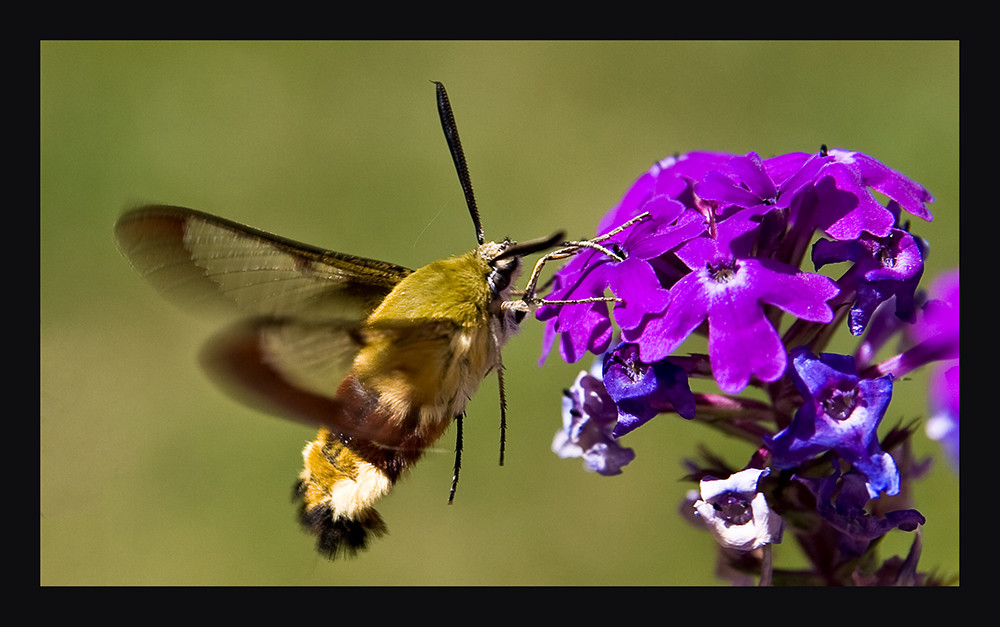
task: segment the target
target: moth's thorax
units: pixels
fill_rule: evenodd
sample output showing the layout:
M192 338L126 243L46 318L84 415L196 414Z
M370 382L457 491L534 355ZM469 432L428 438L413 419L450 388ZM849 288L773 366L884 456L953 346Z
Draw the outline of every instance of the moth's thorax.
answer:
M418 269L398 283L369 318L369 323L392 320L400 321L415 320L448 320L459 326L466 327L488 326L490 319L500 314L500 304L509 298L510 289L522 266L518 257L499 257L513 242L486 242L468 253L432 262Z
M428 444L439 438L450 421L464 411L467 402L476 392L481 382L499 362L499 342L507 337L495 338L490 324L478 326L443 326L430 337L415 343L412 347L396 345L365 348L358 356L351 375L377 399L377 413L398 425L414 430L415 435Z

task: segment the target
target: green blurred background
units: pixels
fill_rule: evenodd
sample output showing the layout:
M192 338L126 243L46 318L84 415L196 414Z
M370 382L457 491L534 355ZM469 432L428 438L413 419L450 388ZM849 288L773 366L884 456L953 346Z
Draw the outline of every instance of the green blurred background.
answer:
M41 408L40 575L42 584L429 585L716 585L714 540L676 514L684 492L682 460L705 441L739 467L751 454L747 447L675 417L661 417L626 438L638 457L619 477L605 478L583 471L580 460L558 460L549 448L560 421L560 393L580 368L551 359L538 370L542 326L530 323L505 351L509 419L506 466L498 467L498 404L495 377L489 377L468 409L462 478L454 505L446 506L453 460L451 431L379 507L391 533L356 560L330 563L314 554L312 539L297 528L290 493L311 428L253 413L216 392L196 366L197 349L213 328L164 302L136 276L114 247L111 225L124 209L151 201L193 207L313 244L414 267L473 247L474 235L437 117L431 80L444 81L451 96L488 237L528 239L566 228L572 236L590 235L599 218L653 161L692 149L764 154L818 150L820 143L866 152L924 184L936 197L934 222L913 227L932 242L926 278L958 264L959 156L959 46L957 42L48 42L41 42ZM958 477L942 462L915 486L916 505L925 515L923 569L958 571ZM927 415L922 374L899 383L886 423ZM792 541L777 547L777 566L801 565ZM912 535L895 532L884 543L887 553L905 553ZM918 455L939 454L922 432L916 438Z

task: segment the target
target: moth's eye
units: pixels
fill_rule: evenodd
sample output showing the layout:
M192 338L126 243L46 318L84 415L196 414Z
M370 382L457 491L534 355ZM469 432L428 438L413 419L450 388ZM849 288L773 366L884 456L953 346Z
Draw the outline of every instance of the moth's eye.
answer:
M507 288L511 283L511 278L520 265L520 260L516 257L511 257L498 260L493 263L493 269L488 278L492 291L497 294Z

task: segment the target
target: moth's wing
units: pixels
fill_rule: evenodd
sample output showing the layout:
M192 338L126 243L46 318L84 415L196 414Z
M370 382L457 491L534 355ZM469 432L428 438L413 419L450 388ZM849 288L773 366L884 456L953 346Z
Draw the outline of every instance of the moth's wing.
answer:
M292 317L302 320L338 320L360 322L379 304L398 282L413 271L390 263L343 254L300 243L194 210L168 206L148 206L125 213L114 226L119 248L136 270L164 296L186 309L240 313L246 316Z
M370 442L387 451L408 447L411 437L419 437L416 416L402 416L385 412L385 405L380 405L379 390L363 378L351 377L343 397L336 394L344 376L334 371L331 355L338 355L345 374L352 364L346 360L366 344L379 344L380 366L401 376L414 373L413 364L421 364L415 375L439 377L442 369L432 359L447 356L455 325L447 320L382 322L374 326L348 326L328 323L270 318L258 318L233 325L213 337L200 355L203 366L217 385L242 403L270 414L323 426L343 437Z
M326 426L340 433L358 425L343 425L344 402L336 398L337 388L348 372L362 344L357 324L279 319L265 317L240 321L215 334L204 346L200 355L201 364L213 382L234 399L254 409L279 417L291 419L317 426Z
M367 317L401 279L413 271L393 264L342 254L293 241L191 209L166 206L148 206L124 214L115 225L115 235L122 252L139 273L165 297L186 309L223 315L236 321L210 340L202 351L202 363L211 378L234 398L269 414L347 430L337 416L344 404L333 397L363 343L360 330Z

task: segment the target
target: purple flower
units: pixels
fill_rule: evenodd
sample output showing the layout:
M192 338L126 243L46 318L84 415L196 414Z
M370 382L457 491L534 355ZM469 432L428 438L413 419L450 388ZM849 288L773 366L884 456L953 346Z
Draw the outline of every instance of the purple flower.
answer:
M758 490L759 480L770 473L769 469L748 468L723 479L705 478L700 481L701 499L694 503L695 511L712 530L720 544L726 548L744 551L754 550L770 543L780 543L784 523L778 514L771 510L763 493Z
M699 464L689 462L688 480L702 479L682 510L710 527L720 543L719 572L761 572L760 584L788 582L846 584L919 582L920 534L906 559L875 564L878 540L893 529L912 531L924 523L924 516L909 507L908 484L930 463L912 458L912 427L890 429L879 438L879 427L892 398L893 381L913 369L937 360L941 368L931 377L928 433L958 454L958 273L952 291L926 300L919 288L927 245L900 220L903 211L929 221L932 196L924 187L865 154L823 147L818 153L797 152L763 158L758 154L692 153L664 159L642 174L600 222L596 238L548 258L571 258L555 275L545 299L526 300L545 324L544 352L555 346L570 363L590 352L603 355L601 367L581 372L563 398L563 425L551 446L560 457L583 457L585 468L603 475L619 474L635 456L619 439L662 413L673 412L750 443L756 451L743 471L735 472L722 456L703 447ZM773 508L797 522L796 539L813 567L795 572L773 568L771 544L780 542L784 523ZM860 340L855 357L824 352L843 321ZM675 356L693 333L707 339L707 349ZM692 393L689 378L712 378L721 391ZM877 357L893 337L911 340L890 358ZM823 266L845 262L835 282ZM759 389L752 394L741 394L751 383ZM805 270L810 248L813 267ZM766 479L780 468L781 478Z
M622 467L634 459L635 455L633 449L621 447L612 434L618 419L618 409L605 388L603 381L595 374L600 372L595 362L594 373L581 371L570 390L564 390L563 407L563 428L557 432L552 444L552 450L561 458L582 457L586 468L606 476L620 474Z
M766 173L779 188L779 196L783 198L780 206L787 207L790 203L792 196L804 186L804 177L809 171L803 172L803 165L813 157L811 153L797 152L768 157L763 163Z
M934 344L939 359L959 359L960 292L959 271L955 269L936 278L929 290L928 299L923 308L922 315L911 330L910 335L915 341Z
M635 344L622 343L605 355L603 362L603 378L607 391L618 407L618 420L613 433L614 437L620 437L640 426L659 413L670 411L675 411L686 419L693 419L696 411L695 400L688 385L687 372L666 359L652 364L643 363L638 359L639 349Z
M660 208L667 200L679 200L689 207L695 206L691 192L695 182L700 180L707 172L724 165L734 156L728 153L708 152L692 152L681 155L665 158L654 165L634 182L617 206L608 211L599 224L597 234L603 234L611 230L646 211L656 217L660 215Z
M614 309L616 322L624 328L633 328L638 325L644 313L657 313L665 308L669 298L667 290L662 288L656 273L648 261L666 253L705 230L704 218L697 212L688 210L678 201L665 201L659 214L632 226L601 244L619 254L622 259L616 259L594 249L578 254L579 266L574 267L572 263L567 266L566 279L569 285L562 293L554 293L550 298L567 300L603 296L606 287L623 302L616 303Z
M960 411L959 328L960 295L959 270L955 269L940 276L932 284L929 291L930 299L923 308L923 314L911 331L911 337L922 342L917 347L931 347L930 351L943 356L945 360L935 364L931 372L929 392L929 403L931 414L926 426L927 435L935 440L940 441L954 469L958 472L959 462L959 415Z
M932 287L932 293L939 297L929 299L923 306L921 314L908 334L915 345L898 355L884 361L876 366L879 373L892 374L897 378L932 362L955 360L959 359L959 293L958 270L953 272L939 278Z
M812 259L817 270L827 264L851 260L855 264L838 282L843 291L856 291L856 300L850 311L849 326L851 333L857 336L861 335L876 309L882 303L895 296L896 314L900 319L913 323L915 319L914 295L923 272L923 255L916 239L903 229L892 229L887 237L876 237L864 232L857 240L845 241L818 240L813 248Z
M764 207L786 208L791 197L783 194L779 191L779 182L787 177L790 165L800 166L806 155L790 155L783 159L772 159L765 163L756 152L751 152L744 156L733 157L724 168L706 173L702 181L695 186L695 194L704 200L713 202L719 209L718 217L723 218L734 212L727 210L733 207L749 209Z
M865 509L870 497L866 476L852 471L841 476L838 466L833 475L823 478L794 477L809 489L816 498L818 511L829 524L841 534L839 545L840 550L851 555L861 555L869 547L870 543L894 529L912 531L925 522L925 518L916 510L912 509L890 511L882 518L868 513Z
M933 196L922 186L865 154L838 149L832 149L815 155L804 163L800 172L794 175L794 183L789 183L789 191L795 193L808 191L811 185L814 194L802 194L798 212L803 213L819 228L838 241L858 239L863 231L879 237L886 237L895 224L895 216L869 190L877 191L899 204L907 212L928 221L934 219L925 204L933 201Z
M606 233L647 211L650 217L601 243L613 254L591 249L582 250L554 276L554 289L547 296L548 300L585 300L604 297L608 290L618 299L614 306L614 322L624 330L636 330L650 317L662 313L670 298L667 288L683 276L682 265L672 252L711 226L713 238L721 215L714 215L713 208L732 196L735 203L757 208L780 208L785 204L772 205L777 196L775 184L791 179L812 156L804 153L791 153L763 161L754 153L744 156L712 152L693 152L660 161L634 183L617 206L607 213L597 229L598 234ZM542 361L558 335L562 334L559 346L560 353L569 362L577 361L588 351L600 354L607 349L612 327L609 308L603 303L582 302L574 304L553 304L541 306L536 315L539 320L548 321ZM696 184L712 198L704 202L695 192ZM779 220L762 220L769 225L784 225L784 216ZM780 232L767 233L774 240L780 239ZM712 194L713 182L718 193Z
M926 435L932 439L940 442L954 470L958 473L960 454L959 406L960 367L956 359L953 366L937 366L931 373L929 396L929 402L931 413L926 425Z
M661 312L667 305L669 294L661 285L657 273L648 261L660 256L705 230L704 216L673 200L663 200L657 214L634 225L600 243L603 247L613 252L615 256L593 249L587 249L579 253L557 273L555 287L547 297L551 300L583 300L604 297L608 288L620 301L614 305L615 321L623 328L633 328L639 325L644 314ZM560 347L563 357L570 362L578 360L587 349L602 354L607 348L611 326L606 303L545 304L536 314L537 319L550 321L548 334L562 333L570 336Z
M783 376L786 365L786 350L777 332L763 310L764 305L772 305L797 317L816 322L831 322L833 313L826 301L839 293L836 285L829 277L803 271L774 260L749 256L753 243L753 230L760 224L753 219L760 211L744 210L721 222L718 227L718 239L703 236L692 240L677 251L677 256L691 271L670 288L670 303L662 316L651 317L642 327L623 331L624 339L639 344L642 361L649 363L658 361L669 355L707 318L709 329L709 353L714 377L723 391L735 394L746 387L752 374L765 381L773 381Z
M824 353L818 358L802 348L792 351L793 379L804 400L789 426L772 437L766 435L763 439L773 455L773 464L779 468L791 468L818 455L831 450L867 477L867 489L871 498L876 498L883 492L892 495L898 494L900 482L899 472L891 455L882 451L877 436L877 429L891 400L892 376L887 375L877 379L862 379L857 375L853 357Z
M894 298L891 298L876 309L865 328L864 335L858 343L854 353L857 369L861 372L865 372L873 363L880 351L902 332L906 323L896 316Z
M536 315L539 321L549 321L544 330L543 347L540 363L543 363L558 336L560 354L567 363L573 363L579 360L589 351L595 354L602 354L609 348L613 332L607 302L596 302L583 305L574 305L573 308L565 307L567 311L573 311L572 321L562 316L563 306L548 305L540 308Z

